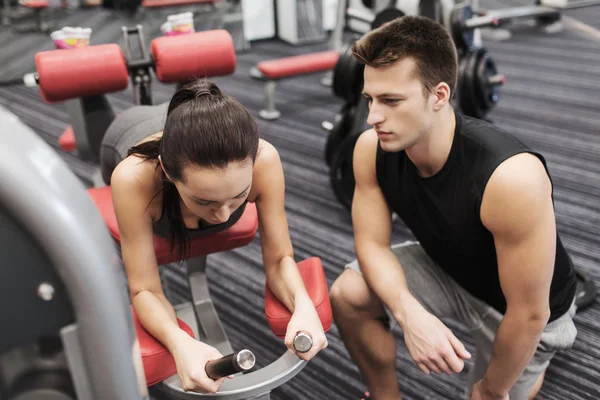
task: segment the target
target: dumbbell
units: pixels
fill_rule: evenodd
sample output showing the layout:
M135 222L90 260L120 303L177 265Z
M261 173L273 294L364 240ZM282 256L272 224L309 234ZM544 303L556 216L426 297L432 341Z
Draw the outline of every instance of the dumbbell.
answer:
M482 13L475 14L471 6L466 4L458 4L452 10L450 16L450 32L456 47L459 52L465 52L473 47L475 38L474 33L475 29L486 27L498 27L500 24L498 18Z

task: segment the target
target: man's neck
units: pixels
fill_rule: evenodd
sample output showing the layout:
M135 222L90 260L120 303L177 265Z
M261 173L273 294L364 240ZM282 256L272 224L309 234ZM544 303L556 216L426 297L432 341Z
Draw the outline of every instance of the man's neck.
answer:
M430 177L438 173L447 161L453 142L456 123L456 119L453 108L449 108L438 113L430 131L423 134L423 137L412 147L406 149L406 154L416 167L422 177Z

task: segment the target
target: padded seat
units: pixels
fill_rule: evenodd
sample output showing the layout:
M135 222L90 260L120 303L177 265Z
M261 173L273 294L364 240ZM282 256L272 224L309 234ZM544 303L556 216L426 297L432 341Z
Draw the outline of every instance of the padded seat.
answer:
M328 290L327 282L320 258L316 257L312 257L297 263L299 271L304 283L307 292L313 303L322 323L325 333L330 329L332 322L332 313ZM291 314L282 302L276 299L272 292L266 286L265 291L265 313L268 324L274 334L279 338L285 338L288 323L291 318Z
M132 307L131 310L134 326L140 347L144 371L147 385L152 386L173 375L177 372L175 361L169 350L152 336L143 328ZM193 330L183 320L177 319L180 328L192 337L194 337Z
M331 51L326 51L299 55L276 59L262 61L257 64L255 68L261 75L254 73L253 77L260 79L276 80L289 77L303 74L307 74L334 69L339 57L339 53L333 50Z
M238 222L228 229L220 232L191 240L190 245L190 251L188 258L197 257L245 246L253 240L258 228L258 219L255 205L252 203L248 203L243 215ZM110 186L104 186L104 187L88 189L88 193L98 208L114 240L120 245L120 236L116 218L112 201L112 196ZM179 253L179 245L175 246L173 251L170 250L170 244L168 240L162 237L154 236L154 244L157 260L160 265L180 261Z
M49 5L49 1L47 0L24 0L19 3L24 7L32 9L43 9L48 7Z
M253 203L248 203L244 213L238 222L227 230L192 240L189 258L202 256L243 246L251 242L255 235L258 227L257 209ZM145 375L148 386L154 385L177 373L176 365L173 357L166 347L147 332L140 323L132 306L131 309L134 325L139 342ZM320 259L316 257L311 257L298 263L299 271L310 298L311 298L326 332L330 329L332 322L332 314L325 274ZM292 316L283 303L281 303L265 284L265 311L268 325L277 337L284 338L288 324ZM111 235L116 242L120 244L120 236L114 211L110 186L88 189L88 193L98 208ZM154 243L159 265L179 261L179 252L177 246L174 252L169 252L169 244L167 240L159 237L155 237ZM193 331L185 322L178 318L177 322L180 328L194 338Z
M143 7L148 8L167 7L187 5L202 4L214 4L219 2L221 0L143 0L141 4Z

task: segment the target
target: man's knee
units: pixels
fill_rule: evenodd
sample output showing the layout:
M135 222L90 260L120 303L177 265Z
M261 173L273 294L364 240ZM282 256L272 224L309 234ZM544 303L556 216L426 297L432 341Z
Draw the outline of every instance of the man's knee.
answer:
M373 312L378 309L377 306L380 303L375 295L371 290L361 274L351 269L345 269L343 273L335 280L330 290L330 299L334 313L334 317L361 312Z

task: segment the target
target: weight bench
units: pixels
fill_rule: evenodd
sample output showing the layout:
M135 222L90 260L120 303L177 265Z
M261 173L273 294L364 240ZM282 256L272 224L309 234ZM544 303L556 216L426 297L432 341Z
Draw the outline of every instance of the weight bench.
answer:
M208 77L228 75L234 71L236 56L232 37L226 30L203 31L187 35L154 38L147 50L141 26L133 28L123 28L124 49L115 44L105 44L66 50L60 49L40 52L35 55L36 72L26 80L28 86L39 86L42 99L48 103L65 102L71 125L64 130L58 141L60 148L65 151L77 150L80 158L93 162L98 162L103 136L116 115L105 94L126 90L131 82L135 105L154 105L151 87L153 71L157 80L163 83L183 84L196 77ZM137 55L133 52L129 42L132 37L138 37Z
M180 327L190 335L216 348L225 356L234 352L228 340L212 302L205 273L208 255L244 246L252 241L258 229L258 219L255 204L248 203L240 220L227 230L192 240L187 261L192 302L184 303L175 307ZM306 363L288 351L271 364L258 370L226 380L216 394L201 394L182 390L173 357L164 346L146 332L138 321L132 309L136 333L139 340L147 385L169 398L186 399L199 398L240 399L253 398L268 399L270 390L286 382L302 370ZM325 275L319 258L313 257L297 263L307 290L321 319L325 331L329 331L332 321L332 315ZM279 302L265 284L265 310L267 322L273 333L279 338L284 338L291 314L283 304ZM111 235L118 245L120 236L112 201L110 186L88 189L89 195L98 208ZM172 252L168 240L155 236L154 243L157 260L160 265L180 261L178 245Z
M277 81L283 79L294 76L332 70L338 61L339 53L336 51L327 51L305 54L277 59L262 61L252 68L250 75L254 79L266 81L265 89L264 108L259 111L259 116L264 119L269 120L274 120L280 117L281 113L275 108L275 89Z
M46 18L47 13L49 8L49 0L22 0L18 3L23 7L31 10L35 19L35 24L33 25L20 26L13 28L18 32L37 32L46 33L50 30L50 26Z
M201 4L205 4L212 5L221 1L222 0L143 0L141 4L143 8L160 8L178 6L192 5Z

